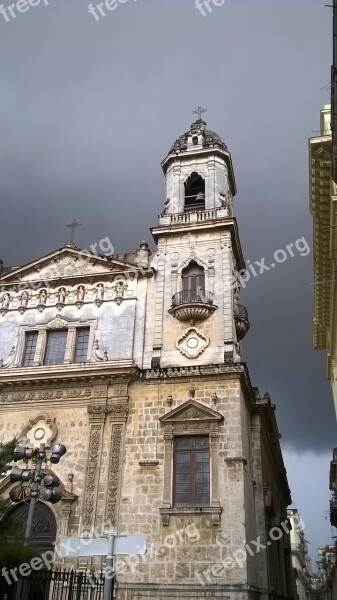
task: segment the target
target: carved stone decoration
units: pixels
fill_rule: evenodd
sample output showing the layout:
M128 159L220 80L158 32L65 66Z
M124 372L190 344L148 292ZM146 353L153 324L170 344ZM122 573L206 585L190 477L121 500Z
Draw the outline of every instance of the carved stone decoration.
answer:
M51 446L52 442L57 438L58 430L54 419L47 415L39 415L30 420L20 433L19 439L28 441L26 442L36 448L41 443L45 443L47 447Z
M39 312L43 312L44 308L45 309L48 296L47 290L43 289L39 292L38 297L38 303L37 307L39 311Z
M129 409L128 405L124 404L113 404L111 405L106 407L106 411L110 416L111 417L120 417L124 419L126 419L129 411Z
M182 354L188 358L195 358L199 356L208 346L210 342L209 338L201 333L195 328L192 327L180 336L176 342L176 347Z
M64 306L67 293L66 289L63 287L62 287L58 290L57 295L57 302L56 306L58 310L62 310L62 309Z
M78 307L76 308L80 308L83 306L84 302L85 293L85 289L83 285L81 285L77 287L76 294L76 300L75 305Z
M9 403L13 402L18 403L20 402L25 403L50 400L56 400L54 401L69 399L87 399L92 397L92 389L88 388L70 388L68 389L46 389L34 392L19 391L17 392L7 392L0 395L0 403Z
M95 422L91 423L89 442L89 451L87 469L85 487L85 496L83 501L82 518L82 529L83 533L90 531L93 524L94 524L97 492L98 484L98 478L100 470L99 466L100 460L103 425L103 419L101 417L99 423ZM88 407L88 412L90 413L89 409L94 407Z
M62 318L60 314L57 314L55 318L47 324L47 328L50 329L63 329L67 327L68 327L68 321Z
M8 358L6 362L5 363L3 359L0 359L0 368L7 368L11 366L12 366L14 360L16 349L13 345L9 353Z
M97 285L95 289L96 297L95 302L97 306L101 306L104 300L104 287L102 283L101 283Z
M124 296L128 286L123 280L118 280L112 288L115 292L115 296L114 301L119 305L121 304L124 299Z
M94 341L93 352L93 360L97 362L104 361L108 361L108 354L106 350L102 353L104 354L99 354L99 349L100 349L98 340L97 339Z
M4 293L1 299L1 308L0 313L3 317L5 315L9 307L10 301L11 298L9 293Z
M121 454L122 436L123 424L112 424L111 435L110 460L109 461L108 489L106 507L105 519L115 525L117 521L117 512L118 500L119 482L121 463Z
M24 313L27 308L29 297L29 295L27 291L23 291L23 292L20 297L20 302L19 311L22 315Z
M91 422L96 421L101 422L105 417L107 410L107 408L105 404L97 405L99 404L95 405L90 405L87 407L87 411L89 415L89 418Z
M190 423L194 428L197 423L195 422L207 422L216 424L222 422L224 418L222 415L210 408L191 398L159 419L163 425L168 424L173 424L175 429L177 424L183 424L183 427L186 427L185 421L194 421Z

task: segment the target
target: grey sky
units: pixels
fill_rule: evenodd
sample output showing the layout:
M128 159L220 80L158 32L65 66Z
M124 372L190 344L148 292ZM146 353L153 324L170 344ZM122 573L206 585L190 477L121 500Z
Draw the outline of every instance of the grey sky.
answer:
M166 198L160 164L174 139L186 130L194 118L191 111L199 104L208 107L207 124L222 136L232 153L238 189L235 206L245 258L253 261L265 257L270 264L274 251L303 236L312 247L312 222L309 213L307 140L319 126L319 109L329 101L329 91L322 89L329 82L332 44L332 13L321 0L228 0L205 18L196 10L194 0L129 0L97 23L88 12L86 0L51 0L48 7L41 4L7 23L0 14L1 92L0 98L1 132L0 157L0 254L6 265L23 263L62 245L69 239L65 225L75 217L84 225L77 234L77 244L86 247L108 235L118 253L135 248L143 238L150 240L149 227L156 224ZM296 252L294 257L247 283L242 299L250 313L251 327L244 347L252 381L263 392L267 389L277 406L277 415L285 447L301 452L309 450L318 454L331 450L336 441L336 424L330 388L325 379L324 355L312 350L313 256L300 257Z

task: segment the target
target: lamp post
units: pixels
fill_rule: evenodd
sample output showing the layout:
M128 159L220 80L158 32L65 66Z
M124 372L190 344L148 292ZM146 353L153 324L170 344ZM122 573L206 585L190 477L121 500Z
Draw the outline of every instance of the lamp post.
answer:
M27 545L31 536L35 507L40 497L44 500L54 504L60 501L62 497L62 489L59 487L60 481L57 476L43 472L43 462L47 460L45 444L41 443L38 449L25 448L17 446L13 452L13 458L14 462L22 460L26 462L30 460L34 463L34 467L22 469L16 466L12 468L9 476L12 483L20 483L10 491L9 496L13 502L20 502L26 498L22 485L24 483L30 483L29 497L30 501L24 537L24 545ZM49 459L52 464L57 464L61 458L67 451L65 446L61 444L55 444L51 449L51 454ZM15 594L15 600L24 600L28 597L29 583L20 579L18 582Z

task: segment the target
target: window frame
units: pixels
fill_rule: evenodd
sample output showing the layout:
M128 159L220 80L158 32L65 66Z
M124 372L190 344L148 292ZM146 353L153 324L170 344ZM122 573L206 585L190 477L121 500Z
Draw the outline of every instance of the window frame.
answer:
M79 326L81 327L76 327L73 354L73 361L72 359L73 364L83 364L87 362L88 362L89 347L90 335L90 327L88 326ZM87 330L88 332L88 336L86 347L86 356L84 360L75 360L77 349L79 333L82 330Z
M55 318L48 323L31 326L25 326L21 328L19 335L16 357L14 364L15 367L25 369L40 366L51 368L59 368L66 365L79 365L93 361L93 348L95 336L95 332L97 328L97 319L93 319L81 322L79 321L67 321L63 318L60 326L55 327ZM63 362L55 365L45 365L44 362L47 340L47 332L61 330L67 329L67 337ZM89 328L89 335L86 361L75 362L76 334L79 328ZM25 346L26 334L34 332L38 334L33 364L25 367L23 363L25 352Z
M57 329L51 330L51 329L46 332L46 341L44 350L43 361L43 366L55 366L60 365L64 363L69 333L69 329L65 328L61 329ZM49 340L56 336L56 340L59 333L65 334L59 337L62 341L61 349L63 352L62 356L59 357L63 359L58 362L46 362L46 360L50 361L61 354L57 347L59 344L51 342L49 346ZM50 354L47 358L47 353L48 351Z
M164 468L163 479L164 483L162 504L159 510L161 515L163 525L168 527L171 516L198 514L206 514L210 516L211 521L214 526L220 525L220 517L223 509L220 504L219 469L219 443L220 427L224 420L224 416L197 401L191 399L171 411L159 419L163 428L164 456ZM178 436L209 436L209 444L210 483L209 494L209 505L187 505L175 506L174 501L174 438Z
M186 506L193 507L201 507L210 505L210 446L209 435L194 435L184 436L176 435L173 439L173 479L172 502L173 507L182 507ZM207 462L208 466L208 502L204 503L199 503L195 501L196 493L196 452L207 452L208 458ZM185 503L177 502L177 455L181 454L186 453L190 454L189 463L189 502ZM204 449L198 449L196 446L192 447L192 445L186 449L180 449L176 448L177 439L188 438L191 440L203 439L207 439L207 447Z
M35 357L38 339L38 332L35 328L34 330L28 331L25 332L24 340L24 344L22 356L22 367L27 368L33 366ZM28 337L30 336L36 336L36 340L34 346L34 351L33 353L29 353L29 364L24 364L26 357L28 347Z
M205 268L195 261L192 260L181 272L181 279L182 291L191 292L197 293L198 290L205 290L206 279L205 274ZM193 270L199 272L193 272Z

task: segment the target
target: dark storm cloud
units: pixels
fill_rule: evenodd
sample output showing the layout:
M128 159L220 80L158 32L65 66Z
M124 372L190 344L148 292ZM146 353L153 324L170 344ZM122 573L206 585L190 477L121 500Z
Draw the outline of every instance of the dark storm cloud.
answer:
M134 248L144 238L150 239L148 228L155 223L166 198L159 164L174 139L188 128L193 119L192 111L199 102L208 108L207 123L223 137L232 152L239 192L235 204L245 257L254 262L304 235L311 245L311 219L308 212L308 173L307 140L319 124L319 108L329 101L327 90L320 89L330 80L331 9L325 8L323 0L230 0L203 18L191 0L130 0L97 23L88 13L86 0L50 0L50 7L38 6L7 24L0 16L1 97L0 191L1 195L0 254L6 264L19 264L63 245L69 233L64 226L75 217L84 225L77 233L77 242L84 248L108 235L118 252ZM277 406L277 416L285 442L300 451L309 448L319 452L333 446L335 423L330 389L325 379L324 358L312 350L312 253L307 257L297 256L248 283L242 299L249 310L252 326L244 346L253 384L270 393Z

